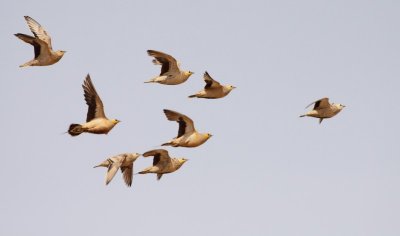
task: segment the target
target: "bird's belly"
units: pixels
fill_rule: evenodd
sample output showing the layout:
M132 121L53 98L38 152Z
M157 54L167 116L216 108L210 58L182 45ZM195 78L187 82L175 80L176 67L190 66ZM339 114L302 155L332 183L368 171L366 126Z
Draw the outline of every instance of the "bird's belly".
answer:
M309 112L308 116L319 118L330 118L337 114L333 111L329 109L322 109L320 110L314 110L310 112Z
M60 58L56 58L50 54L42 54L44 53L40 54L38 58L36 60L40 63L38 64L42 66L51 65L59 61Z
M98 134L105 134L109 132L109 131L112 127L108 122L108 120L100 119L96 119L82 125L82 129L83 127L86 131L86 132Z
M191 135L187 137L184 137L181 141L181 146L186 147L196 147L202 144L207 140L203 138L198 136L198 135L194 133L194 134Z
M202 95L206 98L221 98L227 95L221 90L223 89L208 89L204 91L204 95Z
M173 74L175 75L168 75L168 76L163 82L164 84L171 85L175 85L180 84L186 81L187 79L187 78L178 74Z

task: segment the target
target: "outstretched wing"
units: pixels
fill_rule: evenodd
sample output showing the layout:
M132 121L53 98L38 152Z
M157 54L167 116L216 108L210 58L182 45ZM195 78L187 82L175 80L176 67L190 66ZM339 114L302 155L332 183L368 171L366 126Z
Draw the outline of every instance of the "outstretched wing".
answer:
M208 73L207 70L204 74L203 78L206 83L205 87L203 88L207 89L212 88L217 88L221 87L221 84L213 79Z
M195 131L194 124L192 120L188 117L187 116L177 112L171 110L165 109L164 108L164 112L168 120L173 121L175 121L179 123L179 127L178 134L177 139L186 133L190 133Z
M24 16L25 19L31 31L34 35L37 38L43 41L47 44L49 49L52 50L51 38L50 36L40 24L32 18L28 16Z
M314 108L313 109L315 110L328 108L330 106L329 102L329 98L325 97L325 98L320 99L310 104L305 108L307 108L314 104Z
M118 170L121 166L124 160L124 157L122 156L116 156L111 158L107 160L109 160L111 164L109 165L106 177L106 185L108 185L114 177Z
M39 55L41 51L41 46L39 42L37 42L41 40L39 40L34 37L27 35L19 33L18 32L15 36L27 43L31 44L34 48L34 54L36 59Z
M175 58L165 53L158 51L152 50L148 50L147 52L149 56L151 56L155 58L153 61L154 64L161 64L162 66L160 76L161 76L168 72L178 72L179 70L178 64Z
M127 167L128 166L121 167L121 170L123 174L123 178L125 182L125 183L129 188L132 184L133 172L133 161L131 165Z
M156 149L147 152L143 154L143 157L147 157L151 156L155 157L153 159L153 166L158 165L164 165L169 162L170 162L171 159L167 150L163 149Z
M89 74L88 74L82 86L84 90L84 95L86 103L88 106L88 110L87 117L86 121L88 122L95 118L106 118L104 111L103 104L100 98L97 93L95 88L92 82Z

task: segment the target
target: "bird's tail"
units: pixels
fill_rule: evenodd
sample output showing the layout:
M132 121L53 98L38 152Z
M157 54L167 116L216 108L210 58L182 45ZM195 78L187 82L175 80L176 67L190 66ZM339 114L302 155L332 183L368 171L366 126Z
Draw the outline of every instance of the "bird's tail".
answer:
M34 62L34 60L30 60L32 61L29 61L19 66L19 67L23 68L21 67L26 67L31 66Z
M80 124L71 124L69 128L68 133L72 136L76 136L82 133L83 131L84 133L84 130Z
M153 167L149 167L137 173L138 174L145 174L150 173L150 169Z
M154 78L148 81L143 82L145 83L152 83L156 82Z
M193 95L188 96L188 98L195 98L197 96L195 94Z
M305 117L307 115L301 115L298 117Z
M162 146L172 146L174 145L170 142L168 142L161 145Z

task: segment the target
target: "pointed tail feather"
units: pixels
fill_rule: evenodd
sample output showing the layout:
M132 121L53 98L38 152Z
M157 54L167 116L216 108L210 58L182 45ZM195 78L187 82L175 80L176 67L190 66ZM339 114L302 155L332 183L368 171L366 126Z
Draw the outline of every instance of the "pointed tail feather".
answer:
M71 124L69 128L68 133L72 136L76 136L81 134L84 130L80 124Z
M29 61L19 66L19 67L23 68L21 67L27 67L32 65L34 61L34 60L30 61Z
M148 81L143 82L146 83L154 83L155 81L155 79L152 79Z
M195 94L193 95L188 96L188 98L195 98L197 96Z
M298 117L305 117L307 115L301 115Z
M173 145L169 142L167 143L165 143L160 146L171 146Z

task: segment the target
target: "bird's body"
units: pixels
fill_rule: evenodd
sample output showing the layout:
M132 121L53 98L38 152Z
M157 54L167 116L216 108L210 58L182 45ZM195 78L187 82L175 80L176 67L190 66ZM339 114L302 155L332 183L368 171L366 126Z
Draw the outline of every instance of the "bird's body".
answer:
M212 135L208 133L200 133L195 130L193 121L188 117L175 111L164 109L164 112L168 120L178 122L179 128L177 137L166 143L162 144L162 146L183 147L196 147L201 145L207 141Z
M69 128L68 133L73 136L76 136L84 132L88 133L99 134L108 134L113 127L121 121L114 119L109 119L105 116L103 104L101 100L96 91L89 74L88 74L82 86L84 90L84 94L86 102L88 106L88 111L87 116L86 123L80 124L71 124Z
M222 85L218 82L213 79L208 73L206 70L203 77L206 84L203 90L200 91L193 95L190 95L189 98L193 98L196 97L198 98L215 99L224 97L230 93L235 87L231 85Z
M106 177L106 185L108 185L115 175L119 168L120 169L123 174L123 177L125 182L127 186L131 186L132 182L133 172L133 164L136 159L141 155L137 153L123 153L125 154L120 154L116 156L109 158L93 168L100 167L107 167L108 169Z
M196 147L201 145L206 142L209 138L210 137L209 134L205 133L204 133L192 132L194 133L185 134L177 138L172 139L170 142L163 144L163 146L182 147Z
M139 172L139 174L144 174L153 173L157 174L157 180L161 179L162 175L164 174L171 173L179 169L187 160L188 159L182 158L171 158L169 155L168 151L163 149L155 149L157 150L152 150L147 152L143 154L144 157L148 157L153 156L153 165Z
M52 49L51 38L50 36L39 23L30 17L25 15L25 19L31 31L34 35L34 37L24 34L19 33L14 35L19 38L25 42L31 44L34 48L34 55L35 53L34 59L27 62L19 67L36 66L46 66L51 65L59 61L63 56L65 52L61 50L55 51Z
M319 122L320 123L324 120L322 119L330 118L338 114L345 106L341 104L329 103L329 98L323 98L321 99L316 101L307 106L306 108L314 104L314 108L310 111L305 114L300 116L300 117L304 117L306 116L318 118L320 119Z
M157 65L162 65L161 71L160 75L144 83L158 83L166 85L177 85L183 83L194 73L189 71L181 71L179 67L178 63L175 58L169 55L162 52L152 50L148 50L148 55L154 57L153 63Z

